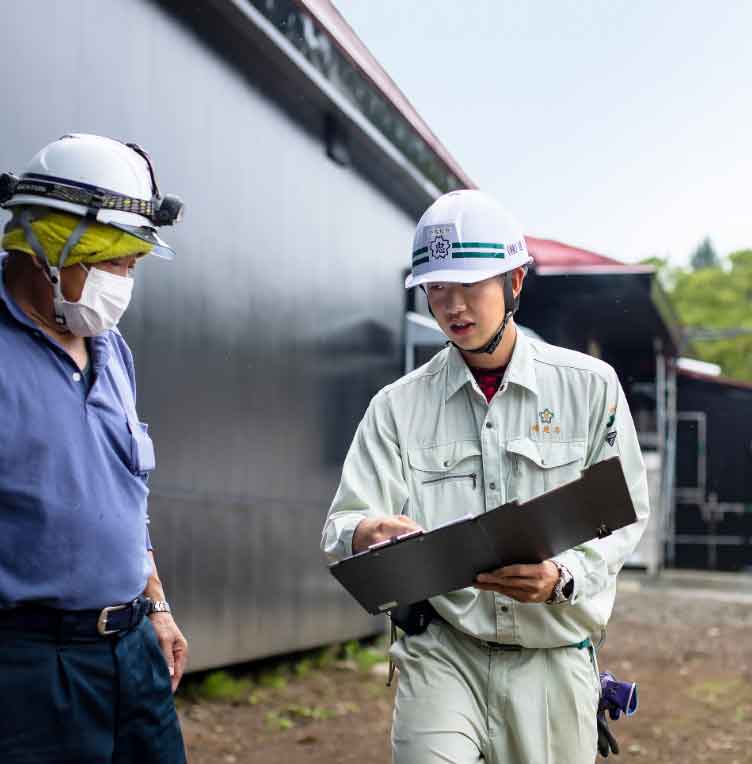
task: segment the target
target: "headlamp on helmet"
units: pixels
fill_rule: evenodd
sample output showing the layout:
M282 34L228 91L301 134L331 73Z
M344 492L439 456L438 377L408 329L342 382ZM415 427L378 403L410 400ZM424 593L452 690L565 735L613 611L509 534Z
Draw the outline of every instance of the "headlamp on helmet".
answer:
M15 192L19 181L18 177L12 173L8 172L0 174L0 205L4 205L7 201L11 199Z
M0 178L0 204L7 208L34 205L54 208L119 228L152 244L152 254L170 259L174 256L173 250L155 233L158 227L172 225L181 219L184 206L180 198L173 195L162 195L159 191L153 165L147 152L135 143L125 143L101 136L82 134L68 134L44 147L32 160L19 179L8 172Z

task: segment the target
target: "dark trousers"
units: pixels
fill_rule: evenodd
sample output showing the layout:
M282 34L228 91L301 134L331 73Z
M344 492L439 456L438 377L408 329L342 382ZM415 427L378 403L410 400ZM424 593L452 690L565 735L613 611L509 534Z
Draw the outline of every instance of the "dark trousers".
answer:
M181 732L170 688L169 672L150 622L146 617L137 627L119 637L83 639L59 638L46 634L22 632L0 627L0 763L9 764L184 764L186 760Z

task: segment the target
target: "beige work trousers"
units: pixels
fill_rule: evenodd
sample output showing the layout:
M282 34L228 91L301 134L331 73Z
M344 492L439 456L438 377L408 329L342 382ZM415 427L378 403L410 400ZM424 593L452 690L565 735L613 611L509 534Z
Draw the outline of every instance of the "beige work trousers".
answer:
M393 764L476 764L593 764L597 745L596 713L599 695L598 669L590 649L573 647L509 650L486 646L441 621L433 621L423 634L403 637L392 646L391 654L400 672L395 702L392 731Z

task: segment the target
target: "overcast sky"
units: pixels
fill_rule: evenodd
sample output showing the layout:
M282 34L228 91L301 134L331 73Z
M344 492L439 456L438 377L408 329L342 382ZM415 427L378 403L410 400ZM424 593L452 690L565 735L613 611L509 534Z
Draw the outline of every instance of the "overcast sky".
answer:
M570 242L630 262L657 253L681 264L704 236L709 235L720 255L752 245L752 0L601 0L333 0L341 12L463 168L480 187L493 193L519 218L528 234Z

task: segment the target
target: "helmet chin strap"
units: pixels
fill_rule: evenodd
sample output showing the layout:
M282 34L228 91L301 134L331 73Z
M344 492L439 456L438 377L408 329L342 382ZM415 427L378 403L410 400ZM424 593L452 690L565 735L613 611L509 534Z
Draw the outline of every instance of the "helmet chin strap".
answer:
M31 210L27 208L22 210L19 216L19 221L23 229L27 241L42 264L45 275L53 288L53 301L56 324L62 328L66 328L66 321L61 306L65 299L62 291L60 271L64 266L70 252L79 242L90 222L88 217L83 217L67 239L60 253L58 266L51 266L42 246L31 224Z
M513 311L508 311L505 316L501 325L488 342L480 348L466 349L460 348L454 343L456 347L464 352L476 354L493 354L502 340L508 322L513 315Z
M506 312L502 322L498 329L486 344L478 348L466 350L458 348L464 352L476 354L493 354L501 342L508 323L516 311L519 303L518 299L514 297L511 279L508 278L508 272L502 275L503 283L503 291L505 307L512 306ZM457 347L456 343L452 343Z

